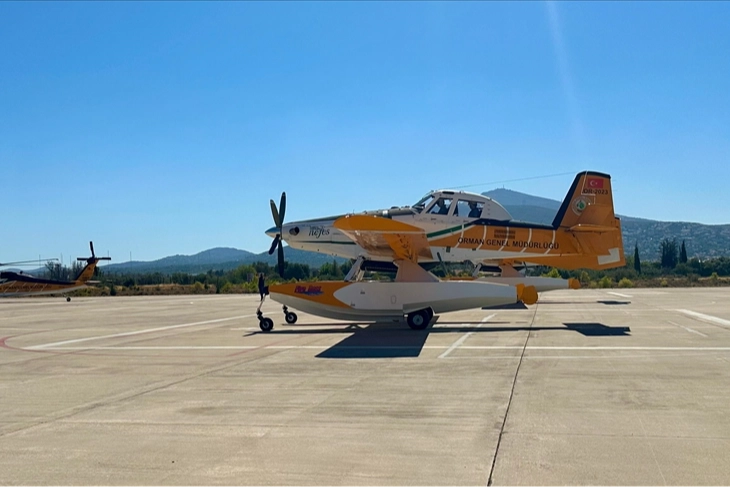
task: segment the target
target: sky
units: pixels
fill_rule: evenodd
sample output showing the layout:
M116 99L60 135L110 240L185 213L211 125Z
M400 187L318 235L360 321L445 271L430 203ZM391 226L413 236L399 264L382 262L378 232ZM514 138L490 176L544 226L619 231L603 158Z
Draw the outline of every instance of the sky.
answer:
M0 262L38 258L88 256L88 241L93 240L98 255L110 255L114 261L153 260L176 254L192 254L214 247L233 247L258 253L267 250L272 241L263 232L274 224L268 202L287 191L286 221L412 204L431 189L456 188L479 192L501 187L562 201L577 171L594 170L611 174L616 213L643 218L713 224L730 223L730 2L167 2L0 2L0 178L3 200Z

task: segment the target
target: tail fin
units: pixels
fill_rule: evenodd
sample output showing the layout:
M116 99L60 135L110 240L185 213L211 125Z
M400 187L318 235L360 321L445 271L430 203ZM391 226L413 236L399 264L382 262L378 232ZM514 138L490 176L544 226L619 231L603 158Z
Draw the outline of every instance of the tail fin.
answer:
M576 225L593 225L613 227L615 218L610 175L596 172L584 171L577 175L553 222L553 228L570 228Z
M582 253L597 256L599 268L607 268L618 267L625 265L620 220L615 216L610 175L585 170L577 175L553 222L553 228L563 230L572 233L581 249Z
M86 261L87 265L82 269L74 281L78 284L84 284L90 280L93 276L96 268L97 263L101 260L111 260L111 257L96 257L94 251L93 242L90 242L91 257L87 258L79 258L76 260L82 261Z
M74 281L78 284L84 284L88 281L94 276L94 272L99 259L89 259L87 264L80 272Z

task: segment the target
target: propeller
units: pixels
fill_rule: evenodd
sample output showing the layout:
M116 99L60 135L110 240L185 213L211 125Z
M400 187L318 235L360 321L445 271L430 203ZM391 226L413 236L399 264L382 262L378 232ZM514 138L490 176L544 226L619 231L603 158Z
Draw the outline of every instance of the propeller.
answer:
M80 257L77 258L77 261L85 261L90 264L95 263L101 260L111 260L111 258L109 257L96 257L95 254L94 250L93 243L91 240L90 243L91 257L86 258Z
M281 234L282 236L282 230L286 207L286 193L282 192L279 208L277 209L275 202L270 199L270 205L275 226L277 233L268 252L271 256L277 249L277 263L279 275L282 277L284 276L284 255Z

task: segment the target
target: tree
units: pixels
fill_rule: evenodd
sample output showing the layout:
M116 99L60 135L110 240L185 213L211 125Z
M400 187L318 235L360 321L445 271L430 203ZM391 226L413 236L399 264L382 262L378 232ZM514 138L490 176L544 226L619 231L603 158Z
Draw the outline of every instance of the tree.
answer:
M664 268L673 269L676 265L678 261L678 255L677 243L675 239L670 240L666 238L661 241L660 247L661 259L661 266Z
M638 247L638 243L635 244L634 257L634 269L635 269L637 273L641 274L641 264L640 260Z
M685 245L685 241L683 240L681 245L679 257L679 262L682 263L687 263L687 254Z

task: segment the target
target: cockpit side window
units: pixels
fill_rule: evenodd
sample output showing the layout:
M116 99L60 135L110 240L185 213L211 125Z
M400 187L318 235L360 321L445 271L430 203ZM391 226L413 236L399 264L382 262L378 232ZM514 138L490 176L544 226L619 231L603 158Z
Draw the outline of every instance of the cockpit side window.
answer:
M430 214L447 215L449 212L450 207L452 202L452 198L440 198L436 202L430 209L428 213Z
M460 200L457 203L457 207L454 215L464 218L480 218L484 205L484 203L480 201Z

